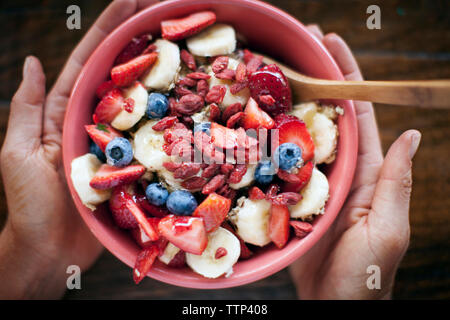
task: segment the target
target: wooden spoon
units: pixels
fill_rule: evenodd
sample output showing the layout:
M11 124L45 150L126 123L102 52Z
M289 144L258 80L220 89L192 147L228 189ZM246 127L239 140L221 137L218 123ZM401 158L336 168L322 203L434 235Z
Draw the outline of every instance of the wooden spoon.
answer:
M303 75L276 61L262 54L264 63L269 64L277 64L289 80L294 95L302 101L311 101L319 99L342 99L366 101L389 104L402 105L408 105L432 108L450 108L450 80L398 81L349 81L327 80L314 78Z

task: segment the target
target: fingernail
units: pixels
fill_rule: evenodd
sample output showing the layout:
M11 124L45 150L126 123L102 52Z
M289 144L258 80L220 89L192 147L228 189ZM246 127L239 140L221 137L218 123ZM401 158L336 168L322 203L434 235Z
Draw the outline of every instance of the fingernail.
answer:
M410 159L413 159L414 155L415 155L419 146L421 140L421 136L420 132L416 131L411 135L411 143L409 151L409 155Z

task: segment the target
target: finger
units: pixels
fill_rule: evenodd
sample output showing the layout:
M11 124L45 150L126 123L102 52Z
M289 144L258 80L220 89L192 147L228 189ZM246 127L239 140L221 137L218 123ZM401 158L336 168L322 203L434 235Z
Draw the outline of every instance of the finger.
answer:
M383 158L381 145L375 115L372 104L369 102L355 101L354 103L357 116L358 126L358 136L359 140L358 149L358 169L352 189L358 188L363 185L373 185L376 181L378 177L378 172L382 164ZM341 37L333 33L326 35L322 41L336 61L347 80L363 80L362 76L357 63L350 49ZM358 171L363 173L358 176Z
M307 30L311 33L321 41L323 40L324 36L324 35L320 27L316 24L311 24L306 26Z
M19 88L12 99L6 139L4 143L14 146L21 145L21 149L24 146L29 146L31 150L38 147L40 145L42 130L42 122L43 106L45 99L45 77L41 63L36 57L28 56L25 61L23 71L23 79Z
M409 232L409 205L412 182L411 169L411 161L418 148L420 142L421 136L419 132L415 130L409 130L401 135L390 148L384 162L382 167L372 203L372 208L369 214L369 225L374 228L383 233L394 234L400 236L405 232Z
M71 90L85 62L91 54L100 43L111 31L135 12L137 5L135 0L115 0L109 5L96 21L72 53L63 69L54 86L49 94L45 108L44 121L44 143L55 143L60 144L60 134L65 110Z

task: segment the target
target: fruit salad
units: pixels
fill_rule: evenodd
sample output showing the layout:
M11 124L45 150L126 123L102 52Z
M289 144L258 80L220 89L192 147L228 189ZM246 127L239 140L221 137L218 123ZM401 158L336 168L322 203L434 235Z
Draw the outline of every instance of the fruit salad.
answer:
M303 238L311 232L313 218L323 212L330 193L327 177L317 168L335 161L338 132L336 120L342 109L313 102L292 105L292 96L288 80L276 64L265 65L262 57L245 48L245 43L238 40L233 26L216 22L216 14L210 11L202 11L180 18L161 22L161 34L155 39L149 34L135 36L116 58L107 80L97 88L98 103L92 116L92 123L84 127L91 140L89 152L73 160L71 166L71 180L82 204L93 210L105 202L117 227L127 231L140 248L132 274L136 284L143 279L157 260L173 268L189 268L206 278L229 277L238 260L251 258L258 248L273 244L281 250L292 237Z

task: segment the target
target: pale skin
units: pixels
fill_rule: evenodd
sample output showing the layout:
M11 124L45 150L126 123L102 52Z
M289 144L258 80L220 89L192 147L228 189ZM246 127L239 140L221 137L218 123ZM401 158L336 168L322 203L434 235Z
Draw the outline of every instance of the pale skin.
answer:
M59 298L64 294L67 279L66 268L70 265L78 265L84 271L93 264L102 251L102 247L82 221L72 202L62 169L61 144L63 117L71 89L86 60L106 35L122 22L141 9L157 1L153 0L116 0L108 6L72 53L58 79L47 95L45 88L45 75L38 59L30 56L25 60L22 83L11 101L11 109L6 136L1 152L0 160L8 207L8 215L6 224L0 235L0 299L14 299L27 298L52 299ZM386 298L390 297L396 269L407 247L409 238L409 226L408 217L411 182L411 160L420 142L420 133L412 130L406 132L393 144L384 162L372 106L367 103L356 103L359 127L360 145L357 170L351 193L337 221L323 239L310 251L290 268L299 293L300 298ZM348 79L358 80L361 74L349 50L337 35L323 36L315 25L309 29L320 38L335 58ZM382 290L369 291L366 286L366 267L371 264L379 265L382 272Z

